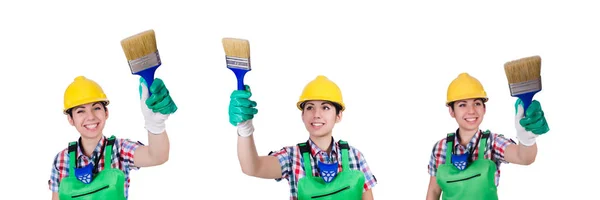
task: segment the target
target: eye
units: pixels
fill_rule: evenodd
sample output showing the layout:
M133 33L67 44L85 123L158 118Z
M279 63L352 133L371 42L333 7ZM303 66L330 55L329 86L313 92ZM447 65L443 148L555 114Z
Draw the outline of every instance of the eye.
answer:
M461 107L465 107L467 105L463 103L462 103L457 106Z
M100 107L94 107L94 110L102 110L102 108Z
M80 109L75 112L79 114L84 112L84 110Z
M483 104L480 102L476 102L475 105L477 106L481 106Z
M308 106L304 109L308 110L312 110L312 106Z
M330 106L323 106L323 109L326 110L330 110L331 109Z

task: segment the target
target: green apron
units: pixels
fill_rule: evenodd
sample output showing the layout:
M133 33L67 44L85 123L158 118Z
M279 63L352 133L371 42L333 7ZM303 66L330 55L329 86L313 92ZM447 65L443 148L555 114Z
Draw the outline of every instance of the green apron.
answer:
M59 200L124 200L126 199L124 190L125 176L121 169L111 168L112 155L112 151L115 140L115 136L111 136L106 144L104 154L104 169L97 174L93 179L91 183L87 184L80 181L75 175L77 144L77 142L70 142L68 151L70 156L69 169L69 174L67 177L63 178L59 185Z
M454 146L454 133L448 134L447 138L446 157L446 161L438 167L436 178L439 185L442 191L442 200L498 200L497 192L497 188L495 184L495 174L497 169L496 165L492 160L484 158L485 152L487 145L487 140L490 134L489 130L480 135L481 139L479 143L479 152L477 160L473 161L467 168L461 171L452 164L452 153Z
M362 200L363 187L365 180L364 173L358 170L351 170L349 167L349 146L347 142L340 140L339 144L341 152L342 171L338 173L336 177L329 183L326 183L322 178L313 176L312 170L310 150L310 146L308 142L298 144L302 154L305 176L298 181L298 200L306 200L310 199L323 200Z

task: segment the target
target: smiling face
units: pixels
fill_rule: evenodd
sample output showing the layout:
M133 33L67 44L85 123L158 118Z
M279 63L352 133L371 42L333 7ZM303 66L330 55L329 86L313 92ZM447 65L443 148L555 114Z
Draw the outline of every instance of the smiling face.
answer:
M336 107L330 102L326 101L314 100L304 102L303 106L302 119L307 130L312 137L330 137L335 123L340 122L342 117L342 112L338 113Z
M80 133L82 138L90 139L94 139L102 136L102 131L104 127L106 120L108 117L108 111L102 102L98 102L86 104L73 108L68 116L68 120L71 125L75 127L78 132Z
M457 122L461 131L472 132L478 131L486 111L484 103L482 99L468 99L464 100L460 100L455 102L449 106L449 113Z

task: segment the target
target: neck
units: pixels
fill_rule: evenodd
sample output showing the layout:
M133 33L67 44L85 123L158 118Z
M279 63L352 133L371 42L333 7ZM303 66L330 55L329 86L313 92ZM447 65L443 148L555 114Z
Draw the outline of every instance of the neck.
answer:
M103 136L101 133L100 135L94 138L91 138L81 137L81 145L83 149L83 152L86 156L91 157L93 153L95 148L100 140Z
M331 133L324 136L318 137L316 137L310 136L310 138L314 144L322 150L328 153L331 151L331 147L332 139Z
M468 145L468 144L472 138L479 130L478 128L476 129L470 130L466 130L462 128L459 128L460 142L460 144L464 146Z

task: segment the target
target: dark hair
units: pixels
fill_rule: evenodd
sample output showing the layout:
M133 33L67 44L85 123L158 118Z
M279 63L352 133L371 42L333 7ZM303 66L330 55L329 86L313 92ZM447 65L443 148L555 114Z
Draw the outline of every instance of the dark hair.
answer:
M101 103L102 107L103 105L104 110L107 110L107 103L103 101L99 102L93 102L96 103ZM72 112L74 108L69 108L71 109L66 110L66 112L70 117L74 117L73 116Z
M448 103L448 105L454 112L454 106L457 101L452 102ZM478 98L475 100L481 100L485 109L486 105L485 102L486 104L486 102L484 98Z
M339 115L340 111L341 113L342 107L340 104L333 102L329 101L325 101L325 102L333 105L335 109L336 113L336 115ZM304 112L304 108L306 101L302 103L301 102L300 106L302 110L302 112Z

